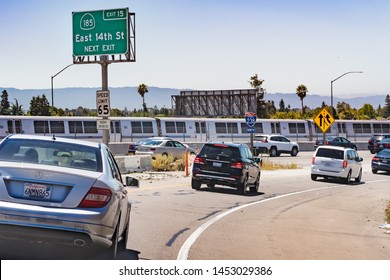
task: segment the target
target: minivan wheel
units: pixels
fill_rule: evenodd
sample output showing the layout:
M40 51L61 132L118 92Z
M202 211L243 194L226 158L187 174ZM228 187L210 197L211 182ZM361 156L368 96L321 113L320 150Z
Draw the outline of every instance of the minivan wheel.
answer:
M317 177L317 175L313 174L311 174L311 180L316 181Z
M355 178L355 182L361 182L362 174L362 170L361 168L359 174L357 178Z
M348 184L350 183L351 179L351 172L350 170L347 176L344 180L345 183Z
M201 186L201 182L197 180L193 179L192 178L191 183L192 189L199 190Z

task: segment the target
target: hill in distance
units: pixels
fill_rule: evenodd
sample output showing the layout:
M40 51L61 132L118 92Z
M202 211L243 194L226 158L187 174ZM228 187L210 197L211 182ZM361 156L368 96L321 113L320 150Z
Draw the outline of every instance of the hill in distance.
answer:
M74 109L80 107L93 109L96 108L96 91L101 88L92 88L77 87L73 88L62 88L54 89L54 106L63 109ZM137 91L138 87L113 87L108 89L110 90L110 103L111 108L132 110L142 108L142 99ZM145 102L148 108L156 107L160 108L164 107L168 108L172 108L174 104L173 95L180 95L181 89L167 88L162 88L149 86L148 91L145 95ZM51 89L30 89L2 88L0 86L0 91L6 90L8 93L8 99L10 103L15 103L15 98L25 111L29 110L31 98L45 94L51 106ZM279 108L279 103L282 98L287 108L288 104L292 108L301 108L301 101L295 93L266 93L265 100L274 101L276 108ZM330 106L330 96L325 96L310 94L304 99L304 105L313 108L320 107L323 101ZM334 107L339 102L345 102L358 109L368 102L367 96L361 97L342 98L334 97ZM370 96L369 101L372 106L377 109L379 105L384 106L386 95L378 95Z

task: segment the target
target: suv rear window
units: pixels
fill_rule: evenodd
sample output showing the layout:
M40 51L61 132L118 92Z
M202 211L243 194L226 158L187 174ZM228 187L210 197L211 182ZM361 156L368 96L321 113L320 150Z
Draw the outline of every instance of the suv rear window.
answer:
M263 142L267 141L267 138L269 137L265 136L256 136L254 137L256 141L260 141Z
M321 157L337 159L344 159L344 151L340 150L329 149L321 148L319 150L318 148L316 155L317 157Z
M240 157L240 152L238 148L237 147L233 147L221 144L205 144L200 152L200 156L210 158L224 157L232 159L239 159Z

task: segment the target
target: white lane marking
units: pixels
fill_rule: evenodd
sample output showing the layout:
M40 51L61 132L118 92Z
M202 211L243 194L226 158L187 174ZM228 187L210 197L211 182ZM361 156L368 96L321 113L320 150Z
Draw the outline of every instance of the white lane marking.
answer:
M211 219L202 225L190 235L188 239L184 242L178 254L177 260L187 260L189 252L192 246L196 241L201 234L210 226L214 223L226 216L234 212L247 207L258 204L267 202L273 200L295 195L313 191L317 191L321 190L337 188L346 187L346 185L334 185L330 186L300 191L295 192L281 195L259 201L257 201L247 204L235 207ZM387 181L389 181L385 179L381 180L376 180L364 182L365 184L372 183ZM355 185L350 185L350 187L358 187Z

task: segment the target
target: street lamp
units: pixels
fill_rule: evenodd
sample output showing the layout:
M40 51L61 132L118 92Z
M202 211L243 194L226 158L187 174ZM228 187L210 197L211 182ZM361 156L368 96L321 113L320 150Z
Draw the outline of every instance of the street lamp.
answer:
M363 73L363 71L351 71L347 72L339 76L333 80L331 80L331 110L332 110L331 114L333 115L333 82L334 82L344 76L348 74L357 73Z
M53 117L54 113L54 96L53 83L53 79L58 75L69 67L75 64L72 64L74 63L70 64L65 67L57 73L55 75L51 76L51 98L52 102L51 107L51 114Z

